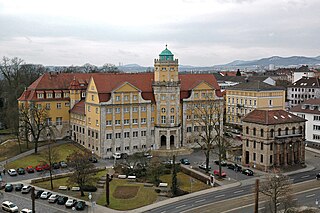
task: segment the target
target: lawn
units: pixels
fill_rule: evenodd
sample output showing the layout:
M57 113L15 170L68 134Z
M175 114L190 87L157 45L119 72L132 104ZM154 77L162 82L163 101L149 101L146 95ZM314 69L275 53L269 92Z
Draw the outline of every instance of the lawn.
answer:
M6 167L8 169L13 168L17 168L21 167L24 168L31 165L31 166L35 166L39 164L44 161L44 159L41 154L43 154L43 151L41 151L37 154L32 154L22 158L16 160L7 164ZM67 157L75 151L83 151L72 143L66 143L68 144L63 144L55 146L54 148L58 150L57 151L59 154L57 161L62 161L66 160Z
M180 171L177 175L178 185L181 190L189 192L194 192L210 188L209 186L200 181L185 174L181 172ZM171 188L172 182L172 175L170 174L166 175L164 175L160 177L160 180L163 182L168 183L169 187L170 188ZM192 180L192 184L191 182Z
M127 180L113 179L110 183L110 208L124 211L134 209L154 203L157 199L157 193L155 192L153 187L146 187L142 184L131 182ZM100 205L105 205L106 200L105 193L103 193L97 202ZM126 199L123 199L115 198L116 195L117 197L121 191L124 194L128 195L133 198ZM134 197L132 196L135 195Z

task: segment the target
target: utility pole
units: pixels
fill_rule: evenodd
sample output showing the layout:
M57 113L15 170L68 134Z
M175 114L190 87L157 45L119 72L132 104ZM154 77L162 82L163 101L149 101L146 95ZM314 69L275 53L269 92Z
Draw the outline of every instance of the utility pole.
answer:
M35 188L33 187L31 188L31 192L32 206L32 213L35 213Z
M107 172L106 177L106 206L109 206L110 202L109 189L110 191L109 182L110 182L109 178L109 174Z
M258 209L259 195L259 179L256 179L255 190L255 202L254 213L258 213Z

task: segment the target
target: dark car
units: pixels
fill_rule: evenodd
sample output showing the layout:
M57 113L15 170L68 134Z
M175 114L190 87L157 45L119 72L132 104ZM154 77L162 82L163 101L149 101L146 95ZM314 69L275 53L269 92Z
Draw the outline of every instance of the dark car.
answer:
M317 180L320 179L320 173L318 173L317 175L316 173L316 178Z
M5 192L12 192L13 190L13 185L11 184L6 184L5 187Z
M253 174L254 174L252 170L248 169L246 169L242 171L242 173L248 176L253 176Z
M27 172L30 173L34 173L34 168L32 166L28 166L26 169Z
M36 190L35 192L35 196L36 200L38 198L40 198L41 194L45 191L43 190Z
M25 173L25 169L21 168L19 168L18 167L17 172L19 175L24 175Z
M15 191L21 191L24 185L21 183L17 183L19 184L15 184Z
M237 164L227 164L227 168L230 169L231 169L237 172L240 171L242 171L242 167Z
M59 196L57 202L57 204L62 205L64 205L68 199L68 197L64 196Z
M188 159L186 158L184 158L180 160L181 164L188 165L190 165L190 163Z
M55 161L52 165L52 168L55 169L59 169L60 168L60 164L56 162Z
M97 163L98 161L96 157L92 156L90 158L89 156L89 161L93 163Z
M60 161L59 163L61 168L66 168L67 167L67 163L64 161Z
M228 165L227 164L225 161L221 161L220 164L222 164L220 165L224 167ZM215 164L218 165L219 165L219 160L214 161Z
M83 201L78 201L75 205L76 210L84 210L86 205L87 204Z

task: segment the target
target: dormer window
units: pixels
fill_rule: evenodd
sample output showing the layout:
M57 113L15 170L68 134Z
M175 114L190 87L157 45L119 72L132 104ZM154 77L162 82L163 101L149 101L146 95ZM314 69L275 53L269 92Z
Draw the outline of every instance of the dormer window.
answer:
M38 92L37 95L38 100L39 99L43 99L44 97L44 93L42 92Z
M53 94L51 93L46 93L46 98L51 99L49 98L53 98Z
M55 93L55 98L61 98L61 93L59 92L60 93Z

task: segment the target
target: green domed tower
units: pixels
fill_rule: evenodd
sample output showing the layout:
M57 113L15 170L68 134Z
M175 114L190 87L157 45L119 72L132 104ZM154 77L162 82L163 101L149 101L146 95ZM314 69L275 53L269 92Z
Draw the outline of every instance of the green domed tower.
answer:
M154 69L155 79L154 77L155 82L177 82L178 80L178 59L174 59L174 55L172 53L168 48L167 50L167 44L166 47L159 55L159 59L155 59L154 64Z

